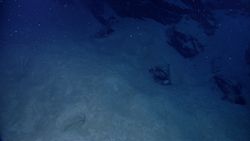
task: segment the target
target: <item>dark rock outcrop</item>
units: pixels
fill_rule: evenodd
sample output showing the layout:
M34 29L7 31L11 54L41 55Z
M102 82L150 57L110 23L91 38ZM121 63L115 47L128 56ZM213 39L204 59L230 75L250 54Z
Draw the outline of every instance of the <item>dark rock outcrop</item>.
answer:
M92 1L87 3L89 9L92 14L96 19L102 26L100 30L96 33L95 33L94 37L99 38L103 38L108 36L114 32L114 29L112 27L113 24L117 22L117 18L112 15L106 14L105 11L105 3L99 0L92 0Z
M165 24L169 24L176 23L181 19L183 15L188 13L188 11L189 10L178 7L163 0L114 0L106 0L106 1L119 16L124 17L130 17L140 19L149 18L154 20L165 25Z
M109 26L107 20L104 16L105 11L104 9L104 5L108 5L115 13L117 15L121 17L127 17L139 19L145 19L147 18L152 19L164 25L171 24L175 24L179 22L184 16L189 17L189 18L198 22L204 30L207 35L213 35L216 29L216 23L215 19L212 14L204 5L201 0L181 0L187 8L181 7L171 3L164 0L102 0L104 1L98 0L93 0L88 2L88 6L96 19L104 26Z
M187 35L183 33L178 31L174 28L173 28L169 31L167 31L168 38L169 38L168 44L174 48L176 50L185 58L190 58L194 57L200 53L200 52L204 50L204 46L195 38L190 35Z
M214 10L226 10L226 14L229 15L239 14L243 15L250 16L250 1L248 0L220 0L218 1L209 1L205 3L209 9Z
M211 11L203 4L201 0L180 0L184 3L190 8L190 15L189 13L190 18L198 22L203 29L205 33L205 34L209 35L213 35L214 34L217 27L217 23Z
M170 69L170 65L169 64L165 67L159 66L155 66L150 68L149 71L152 75L155 82L162 85L171 85L172 81L171 83Z
M189 8L183 8L163 0L106 0L106 2L116 13L118 15L122 17L129 17L133 18L142 19L147 18L152 19L160 23L165 25L168 24L175 24L179 22L182 18L183 16L187 16L194 20L198 22L204 30L207 35L213 35L216 29L216 23L215 18L214 18L212 13L205 7L201 0L180 0Z
M241 85L238 83L234 83L233 81L229 80L226 79L221 76L217 75L213 76L213 78L216 84L221 91L222 91L223 95L222 99L224 100L228 100L228 101L233 103L236 104L242 105L246 105L246 101L242 95L240 94L242 93L241 90Z

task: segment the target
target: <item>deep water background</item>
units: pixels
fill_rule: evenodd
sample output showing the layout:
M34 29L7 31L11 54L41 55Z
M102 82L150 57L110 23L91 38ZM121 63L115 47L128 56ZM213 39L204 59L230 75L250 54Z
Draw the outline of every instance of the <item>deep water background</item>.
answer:
M166 141L217 141L250 141L250 134L250 84L250 0L235 1L231 0L199 0L195 1L189 0L60 0L0 0L0 141L121 141ZM170 65L170 73L171 85L163 85L155 81L149 69L159 65L164 67ZM212 76L220 76L230 83L230 87L224 86L231 91L236 86L242 92L229 91L226 95L230 98L226 99L222 98L225 94L215 82ZM184 44L188 49L195 50L195 55L191 57L183 57L179 44ZM235 104L233 100L239 95L246 101L246 105ZM187 37L187 43L179 36L171 31L178 31ZM197 43L201 44L203 48L198 48ZM176 42L170 43L171 39Z

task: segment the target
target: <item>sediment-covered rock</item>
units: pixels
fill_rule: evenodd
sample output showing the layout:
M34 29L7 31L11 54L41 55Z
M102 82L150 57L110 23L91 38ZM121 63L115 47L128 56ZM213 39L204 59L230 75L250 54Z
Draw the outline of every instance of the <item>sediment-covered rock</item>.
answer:
M207 35L213 35L216 29L216 21L211 11L205 7L201 0L181 0L181 1L185 7L182 7L164 0L107 0L101 1L99 0L94 0L90 2L91 11L97 20L101 23L105 25L106 20L103 17L104 9L104 5L108 5L114 12L117 15L121 17L127 17L139 19L152 19L164 25L175 24L179 22L183 17L187 17L198 22L204 30Z
M164 66L155 66L150 68L149 71L152 75L155 82L162 85L171 85L172 81L171 83L170 69L170 65L168 64L169 65L162 67Z
M216 76L213 76L214 81L218 88L222 91L223 95L222 99L225 100L226 100L232 103L242 105L246 105L246 101L242 95L240 94L242 93L241 90L241 86L240 84L235 82L231 80L226 79L223 77L218 75L214 75Z
M197 39L190 35L187 35L183 33L178 31L174 28L170 29L172 30L167 31L167 35L169 39L168 40L168 44L174 48L177 51L185 58L192 58L196 56L202 51L204 50L204 47Z

